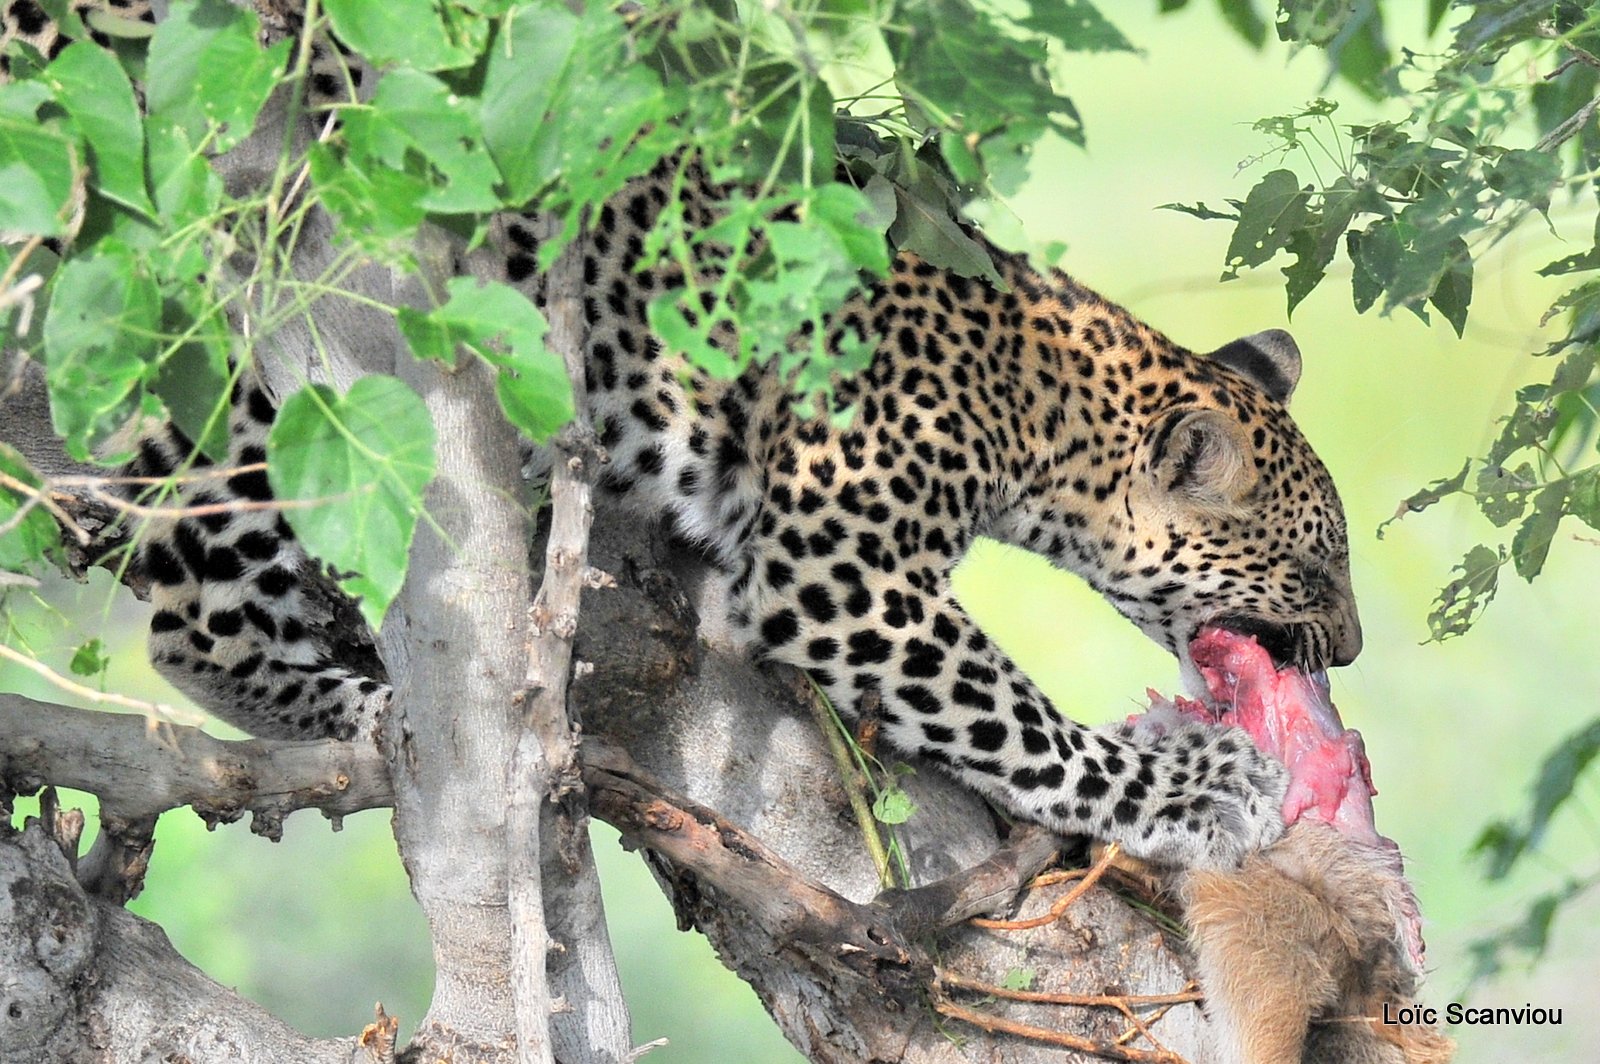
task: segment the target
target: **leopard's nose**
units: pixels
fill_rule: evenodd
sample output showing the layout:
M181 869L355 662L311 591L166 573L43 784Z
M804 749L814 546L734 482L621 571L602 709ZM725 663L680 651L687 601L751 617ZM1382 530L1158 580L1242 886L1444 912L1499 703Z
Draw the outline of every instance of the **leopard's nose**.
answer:
M1360 621L1352 607L1336 624L1333 633L1332 663L1334 667L1350 665L1360 653L1363 643Z

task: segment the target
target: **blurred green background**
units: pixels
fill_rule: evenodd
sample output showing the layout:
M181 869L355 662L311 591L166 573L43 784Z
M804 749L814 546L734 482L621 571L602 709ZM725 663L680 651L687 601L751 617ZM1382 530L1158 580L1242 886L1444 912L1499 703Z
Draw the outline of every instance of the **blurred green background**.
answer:
M1157 20L1144 5L1105 5L1146 54L1073 57L1060 82L1087 120L1089 150L1048 143L1036 154L1030 184L990 221L998 231L1022 231L1033 246L1065 241L1064 268L1188 346L1208 350L1244 333L1289 325L1307 362L1294 413L1340 484L1350 520L1354 575L1367 637L1363 657L1334 676L1334 696L1347 722L1365 733L1377 786L1379 827L1401 843L1428 922L1431 1003L1451 1001L1465 985L1472 939L1519 917L1530 899L1593 863L1600 839L1595 820L1567 814L1537 860L1509 882L1486 886L1465 851L1486 821L1521 810L1538 756L1594 713L1600 675L1593 616L1600 597L1600 545L1564 531L1538 584L1510 580L1473 634L1443 645L1426 645L1425 611L1452 564L1486 532L1484 520L1457 501L1395 525L1381 543L1372 532L1404 496L1483 450L1515 387L1547 375L1526 353L1542 345L1536 322L1559 288L1532 275L1539 263L1585 246L1586 235L1553 211L1555 235L1531 226L1478 266L1472 318L1464 341L1412 319L1354 315L1343 262L1288 323L1274 269L1217 285L1230 227L1152 208L1167 202L1242 198L1262 170L1235 170L1269 145L1248 123L1297 108L1321 89L1321 54L1251 53L1208 8ZM131 908L162 925L180 950L206 970L313 1034L350 1033L366 1022L376 1001L412 1024L425 1008L432 978L424 925L409 896L384 813L350 817L339 835L308 813L290 819L283 843L273 846L235 825L210 834L192 815L164 818L146 890ZM1067 713L1107 721L1140 708L1146 686L1174 687L1175 664L1074 579L1021 552L983 543L957 574L960 597ZM670 910L637 858L622 851L609 828L596 827L597 847L637 1040L671 1039L648 1059L659 1064L755 1064L797 1060L746 988L720 966L702 939L675 931ZM1600 968L1600 905L1592 898L1561 915L1550 956L1475 992L1472 1003L1564 1008L1563 1027L1456 1029L1463 1064L1511 1060L1600 1061L1600 1017L1592 1007ZM181 701L143 666L144 610L98 576L89 585L46 588L49 605L24 609L12 638L58 665L94 625L69 618L107 618L113 662L107 687ZM1400 41L1420 39L1425 4L1392 5L1391 31ZM1334 86L1341 122L1375 118L1371 104ZM0 670L0 687L53 698L31 675ZM1593 780L1582 803L1596 809Z

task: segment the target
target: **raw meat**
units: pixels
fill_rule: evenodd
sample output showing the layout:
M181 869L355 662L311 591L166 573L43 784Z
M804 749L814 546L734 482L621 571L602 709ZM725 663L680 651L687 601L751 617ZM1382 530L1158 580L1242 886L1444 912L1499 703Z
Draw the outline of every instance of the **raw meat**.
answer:
M1290 780L1282 808L1286 827L1304 819L1328 823L1355 846L1365 848L1377 873L1393 881L1387 885L1398 938L1417 973L1423 970L1423 945L1417 901L1405 877L1398 845L1376 831L1371 800L1375 792L1360 733L1344 727L1330 699L1325 673L1308 676L1293 668L1278 669L1253 636L1207 627L1190 643L1190 655L1208 687L1208 700L1165 699L1152 690L1152 720L1140 724L1160 727L1159 720L1169 714L1244 729L1261 749L1280 759L1289 770Z

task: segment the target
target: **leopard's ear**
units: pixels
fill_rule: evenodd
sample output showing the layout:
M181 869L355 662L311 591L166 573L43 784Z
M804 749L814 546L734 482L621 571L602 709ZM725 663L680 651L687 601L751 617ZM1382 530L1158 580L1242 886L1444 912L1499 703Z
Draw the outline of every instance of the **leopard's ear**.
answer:
M1239 372L1254 382L1279 403L1287 404L1299 379L1301 371L1301 358L1299 350L1292 336L1284 330L1274 329L1260 332L1235 340L1211 353L1209 357Z
M1237 506L1253 489L1259 477L1244 428L1232 415L1219 410L1200 408L1178 408L1162 414L1147 431L1140 445L1148 487L1156 498L1163 498L1210 510L1227 511Z

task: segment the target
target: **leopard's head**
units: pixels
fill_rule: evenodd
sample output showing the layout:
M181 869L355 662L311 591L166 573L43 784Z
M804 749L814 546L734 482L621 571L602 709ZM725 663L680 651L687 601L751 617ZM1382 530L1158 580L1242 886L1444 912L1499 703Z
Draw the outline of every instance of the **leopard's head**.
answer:
M1119 609L1151 637L1188 663L1187 646L1203 625L1215 625L1256 636L1278 664L1316 670L1350 663L1361 649L1361 632L1350 579L1345 514L1331 477L1285 409L1300 373L1300 353L1287 333L1275 330L1237 340L1206 357L1184 356L1182 397L1149 417L1131 454L1121 554L1127 579L1110 596Z

